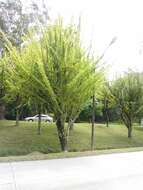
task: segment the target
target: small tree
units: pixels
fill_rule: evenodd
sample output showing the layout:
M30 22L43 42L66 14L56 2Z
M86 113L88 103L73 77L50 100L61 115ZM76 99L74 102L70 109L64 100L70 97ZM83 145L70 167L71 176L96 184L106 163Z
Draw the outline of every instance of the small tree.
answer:
M81 45L80 38L80 33L79 26L72 25L64 26L62 19L57 19L54 24L50 24L44 32L40 32L40 36L39 41L32 35L28 41L29 43L26 47L22 49L20 53L13 47L11 46L8 47L9 51L9 55L12 62L16 65L18 78L22 83L22 92L30 97L35 97L35 100L40 101L48 107L49 106L55 116L58 135L61 146L62 151L67 151L68 149L69 126L65 125L67 120L72 118L73 119L77 117L84 105L90 98L92 94L92 90L98 80L98 78L93 70L93 66L92 59L90 59L85 50Z
M6 91L5 96L4 98L7 103L11 102L15 102L16 119L16 126L19 126L19 120L23 105L24 105L24 93L23 95L21 80L20 82L18 75L17 77L16 69L15 65L11 64L9 59L7 59L7 63L10 63L8 64L7 65L7 74L6 83L5 81L6 87L5 85Z
M92 72L92 66L91 61L86 54L85 50L82 48L80 40L80 34L79 27L72 24L68 26L64 27L61 18L52 25L48 27L44 34L44 36L41 42L42 54L43 74L44 80L47 84L47 88L48 94L47 98L51 108L52 108L55 115L58 134L61 145L62 151L67 151L68 147L69 125L65 127L65 123L68 119L73 120L77 117L81 110L83 106L91 96L92 90L95 80L94 74Z
M3 56L3 59L1 56L0 61L0 120L5 119L5 103L4 98L6 89L6 85L7 71L7 64L6 66L7 61L7 57L5 56Z
M133 122L135 118L143 109L143 100L142 96L143 90L143 83L140 75L141 74L130 71L131 72L126 73L124 77L121 77L112 83L109 87L111 94L112 101L119 107L121 118L128 130L128 137L131 138L132 136L132 130Z
M31 24L34 28L39 27L36 25L41 24L46 25L49 19L49 12L46 7L44 1L43 1L41 9L36 3L32 2L28 7L28 11L23 10L25 9L21 0L6 0L4 1L0 1L0 15L1 13L0 22L0 30L2 30L7 36L7 37L11 43L15 46L20 49L23 44L23 40L22 38L25 33L31 28ZM12 98L10 97L6 100L16 102L16 110L17 114L16 119L16 125L18 125L19 117L19 110L21 106L18 106L21 104L21 100L18 89L16 86L13 86L11 90L13 91L13 89L15 92L13 93L15 94ZM1 99L2 96L13 95L9 90L9 94L5 94L4 88L5 89L4 83L0 80L1 86L0 103L0 119L4 119L5 115L6 103L2 97ZM0 55L1 59L5 54L7 50L6 45L7 44L5 39L3 35L0 34ZM3 62L1 60L0 63L0 77L2 76L3 77L6 71L2 71L2 66L4 70L4 68L1 63ZM16 89L14 90L14 87L16 87ZM18 92L16 95L16 90ZM14 98L15 95L15 100Z
M5 98L6 102L11 102L16 101L15 106L16 104L16 126L19 126L19 120L20 114L23 109L23 106L27 105L28 106L35 105L36 111L37 111L39 116L38 123L38 133L40 136L41 130L41 114L43 107L43 99L39 98L39 94L33 87L32 82L30 79L31 76L35 76L37 73L37 69L35 68L30 67L30 70L28 70L29 66L27 64L26 60L28 57L29 52L25 51L24 52L22 51L21 53L14 48L9 41L7 41L9 45L8 44L9 54L9 59L7 59L8 64L7 65L7 70L6 87L6 91Z
M95 134L94 136L95 130L95 111L96 99L95 95L96 89L94 85L93 89L92 102L92 121L91 136L91 150L94 150L95 142ZM114 37L105 49L99 58L93 62L94 64L93 72L95 73L97 69L97 67L101 61L105 54L108 49L115 43L117 38L115 37ZM97 82L100 78L101 77L97 77Z
M109 127L109 108L111 108L112 102L110 100L110 92L108 86L108 81L105 80L104 83L103 88L101 90L100 95L100 99L102 102L102 110L104 119L106 123L106 126Z

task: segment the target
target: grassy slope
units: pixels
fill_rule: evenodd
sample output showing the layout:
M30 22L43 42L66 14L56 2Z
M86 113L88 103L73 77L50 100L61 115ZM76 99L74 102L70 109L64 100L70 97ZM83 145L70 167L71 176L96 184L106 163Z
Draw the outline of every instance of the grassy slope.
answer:
M42 134L39 136L37 133L36 123L21 122L20 127L15 127L14 124L16 123L9 121L0 121L0 156L17 155L22 155L37 151L44 153L55 152L60 152L60 147L57 135L56 127L52 124L43 123L42 130ZM108 129L103 125L96 125L96 149L110 149L115 148L136 147L143 146L143 128L138 127L134 127L133 134L133 138L128 140L127 135L127 130L124 126L120 125L112 124ZM71 135L69 142L69 147L70 151L84 151L90 149L90 124L81 124L75 124L74 132Z

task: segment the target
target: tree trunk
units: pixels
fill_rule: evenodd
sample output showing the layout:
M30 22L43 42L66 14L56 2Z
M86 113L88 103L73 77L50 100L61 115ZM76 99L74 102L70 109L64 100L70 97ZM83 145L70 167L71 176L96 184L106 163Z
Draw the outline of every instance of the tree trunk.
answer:
M95 142L94 143L95 139L94 129L95 127L95 95L93 95L92 99L93 103L92 101L92 108L93 106L92 111L92 122L91 135L91 150L94 150L94 146Z
M20 102L21 100L19 95L17 95L16 98L16 126L19 126L19 121L21 112L20 114L20 109L19 105L20 107ZM21 110L22 112L22 109Z
M128 138L132 138L132 126L131 126L129 127L128 128Z
M60 118L58 118L56 122L57 127L58 131L58 135L61 147L61 150L65 152L69 151L68 150L68 136L65 135L64 126L64 121Z
M41 133L41 107L37 108L39 109L38 112L38 135L42 134Z
M106 127L109 127L109 120L108 111L106 109L105 113L106 117Z
M5 106L4 104L0 104L0 120L4 120L5 118L5 109L6 111Z
M104 116L106 123L106 127L109 127L109 121L108 108L108 101L105 97L104 102Z
M22 105L20 110L20 114L19 118L21 115L21 120L24 120L23 113L23 107Z
M19 119L20 115L18 107L16 110L16 126L19 126Z
M68 124L69 126L69 130L72 131L73 131L74 127L74 121L72 120L70 120Z
M132 125L133 125L132 121L132 117L123 112L121 112L121 116L122 120L127 128L128 130L128 138L131 138L132 136Z

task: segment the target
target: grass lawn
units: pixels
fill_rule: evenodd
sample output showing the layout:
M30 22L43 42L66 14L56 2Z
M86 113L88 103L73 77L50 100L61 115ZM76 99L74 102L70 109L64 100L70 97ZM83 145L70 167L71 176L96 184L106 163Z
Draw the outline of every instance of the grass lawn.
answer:
M42 131L41 135L37 135L37 125L35 122L31 123L27 122L20 122L20 126L16 127L14 121L0 121L0 156L24 155L34 152L49 153L60 152L60 146L55 125L54 124L42 123ZM97 123L95 133L96 131L96 150L111 149L115 149L133 147L139 147L143 146L143 128L134 125L133 134L133 139L127 139L127 130L124 125L115 124L111 124L109 128ZM79 124L75 124L74 130L71 135L69 139L69 151L86 151L90 149L90 141L91 125L87 123L81 123Z

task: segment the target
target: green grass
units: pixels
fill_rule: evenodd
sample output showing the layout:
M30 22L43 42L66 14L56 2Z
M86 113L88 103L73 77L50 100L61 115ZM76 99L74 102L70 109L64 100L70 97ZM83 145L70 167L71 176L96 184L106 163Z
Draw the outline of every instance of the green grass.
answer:
M31 154L16 156L14 156L0 157L0 162L8 162L23 161L40 160L58 159L66 158L81 157L94 156L106 154L119 153L134 152L139 151L143 151L143 147L134 147L132 148L128 148L114 149L98 150L92 151L74 152L68 152L52 153L44 154L37 152L31 153Z
M29 154L33 152L50 153L55 153L60 152L60 146L55 125L53 124L42 123L42 131L41 135L37 135L37 123L20 122L20 126L16 127L14 121L0 121L0 156L4 156L23 155ZM96 134L96 150L112 149L116 149L134 147L143 147L143 128L134 125L133 134L133 138L128 140L127 135L127 129L123 125L117 124L111 124L109 128L97 123L95 132ZM69 151L73 152L76 151L78 152L83 151L88 151L90 148L90 143L91 125L86 123L82 123L80 124L75 124L74 130L71 135L69 139Z

